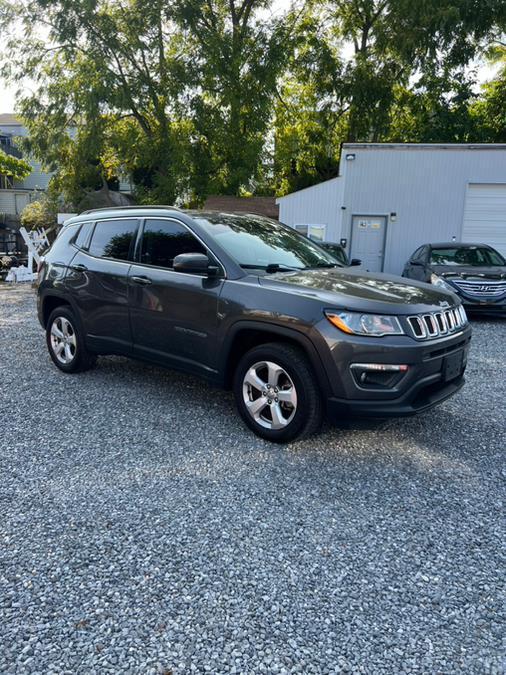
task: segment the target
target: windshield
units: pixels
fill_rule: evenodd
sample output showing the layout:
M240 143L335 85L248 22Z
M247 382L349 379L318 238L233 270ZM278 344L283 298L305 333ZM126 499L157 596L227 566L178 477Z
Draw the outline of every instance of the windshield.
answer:
M345 252L341 246L337 244L323 244L323 247L329 252L330 252L337 261L344 265L348 265L348 261L347 256Z
M431 250L430 264L440 265L477 266L504 266L506 262L498 252L491 248L474 246L467 247L441 248Z
M194 216L197 223L205 229L227 253L237 261L242 267L272 271L318 267L331 267L339 265L334 257L325 251L312 241L293 230L274 221L263 217L215 214L204 217Z

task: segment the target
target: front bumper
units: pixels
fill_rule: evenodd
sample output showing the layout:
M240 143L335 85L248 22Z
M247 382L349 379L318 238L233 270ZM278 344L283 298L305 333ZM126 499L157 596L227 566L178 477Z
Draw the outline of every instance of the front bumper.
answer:
M451 336L433 340L415 341L406 337L383 341L379 339L367 338L350 340L346 339L334 344L331 350L333 365L336 369L333 390L327 398L327 412L330 419L346 416L360 416L383 417L412 415L428 409L440 403L454 394L463 386L471 335L471 328L467 325L462 331ZM354 375L352 365L358 363L381 364L404 364L409 366L406 374L387 386L375 386L363 383Z
M343 416L364 417L398 417L414 415L429 409L442 402L456 393L463 387L465 380L463 374L456 379L447 383L442 383L439 378L432 376L422 379L408 391L397 399L385 401L371 400L345 400L337 398L328 398L327 403L327 414L330 419L342 418Z
M506 295L503 295L498 298L495 296L483 296L477 297L465 292L461 289L454 288L453 291L460 299L467 313L472 313L506 315Z
M472 314L484 314L491 315L506 316L506 298L502 298L501 300L479 300L479 301L471 299L462 295L461 298L462 302L467 313Z

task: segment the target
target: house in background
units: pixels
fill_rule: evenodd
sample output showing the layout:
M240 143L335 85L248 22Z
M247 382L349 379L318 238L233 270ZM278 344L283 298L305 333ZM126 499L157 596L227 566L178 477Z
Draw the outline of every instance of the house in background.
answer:
M32 167L32 172L22 181L14 180L8 176L0 175L0 254L26 250L25 246L19 234L19 217L23 209L34 197L37 191L46 191L51 175L42 171L41 165L31 159L26 158ZM0 148L7 154L20 158L22 154L16 146L16 137L21 137L27 135L27 130L13 114L0 114Z
M40 164L29 157L24 157L32 167L31 174L21 181L14 180L10 177L0 175L0 254L16 251L25 251L26 247L18 232L20 224L19 217L26 205L36 198L38 192L47 190L51 178L53 174L44 172ZM0 148L8 154L18 157L23 156L16 146L16 138L26 136L28 132L21 122L12 113L0 114ZM125 195L130 195L132 190L131 181L125 177L121 177L118 190ZM102 189L97 192L97 197L101 198ZM126 197L125 202L130 203Z
M421 244L432 242L463 241L489 244L506 256L506 144L401 144L345 143L342 147L339 176L323 183L301 190L277 199L280 210L279 220L316 239L343 243L350 257L362 259L365 269L401 274L404 263Z
M30 202L32 193L36 190L46 190L48 186L51 175L42 171L41 165L30 158L26 158L32 167L32 171L28 177L21 181L13 181L4 176L0 177L0 213L5 213L11 215L19 215L25 206ZM17 157L22 156L15 144L16 137L22 137L27 135L27 130L13 114L0 114L0 146L3 151Z

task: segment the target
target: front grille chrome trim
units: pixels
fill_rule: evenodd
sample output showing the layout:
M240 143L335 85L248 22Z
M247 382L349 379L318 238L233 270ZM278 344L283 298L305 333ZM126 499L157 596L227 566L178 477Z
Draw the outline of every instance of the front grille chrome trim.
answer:
M470 295L478 297L499 297L506 293L506 280L482 280L476 279L472 280L466 279L457 279L453 278L449 280L460 290Z
M422 315L414 315L407 317L407 323L409 327L411 336L418 340L427 340L454 334L461 330L468 322L463 306L460 305L443 311L437 312L426 313Z

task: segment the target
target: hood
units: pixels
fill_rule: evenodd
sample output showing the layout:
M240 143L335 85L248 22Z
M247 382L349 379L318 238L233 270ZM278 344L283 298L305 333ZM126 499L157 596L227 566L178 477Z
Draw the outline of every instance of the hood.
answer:
M319 299L330 307L336 307L358 311L386 313L391 312L402 314L416 313L444 308L460 302L456 295L427 284L392 275L367 273L360 270L351 270L340 268L317 270L303 270L295 272L281 272L260 277L258 282L262 285Z
M452 277L465 279L470 278L497 280L506 279L506 266L479 267L475 266L438 265L431 265L431 269L438 275L451 280Z

